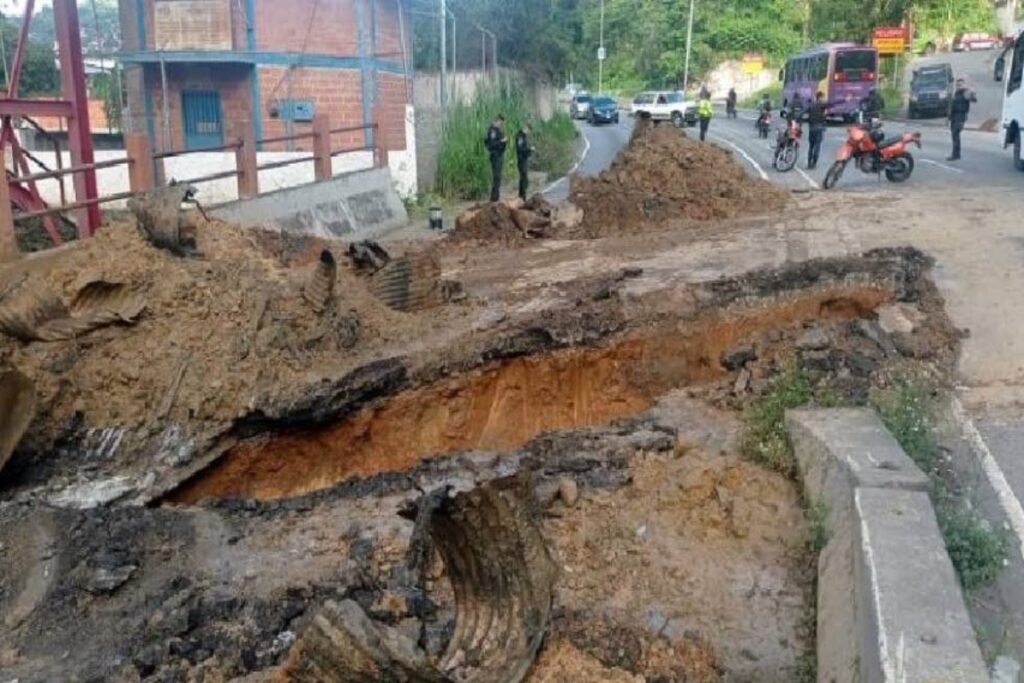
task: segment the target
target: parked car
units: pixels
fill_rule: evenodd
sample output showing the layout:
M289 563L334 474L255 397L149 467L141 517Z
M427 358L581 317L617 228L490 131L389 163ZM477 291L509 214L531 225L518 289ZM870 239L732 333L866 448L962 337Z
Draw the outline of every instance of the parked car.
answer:
M602 95L594 97L588 112L588 121L591 125L595 125L603 123L619 123L619 114L617 102L612 97Z
M682 93L678 91L651 91L638 94L634 99L631 106L631 111L634 116L645 115L654 120L667 120L679 127L686 125L692 126L697 124L696 103L691 101L687 101Z
M573 119L583 119L587 118L591 107L592 97L589 93L582 92L575 95L572 99L570 106L570 114Z
M954 76L952 66L948 63L939 63L920 67L914 70L910 85L908 115L912 119L928 116L944 116L948 115L953 89Z
M954 39L953 50L958 51L986 50L993 49L1001 45L1002 41L996 36L986 33L975 32L960 34Z

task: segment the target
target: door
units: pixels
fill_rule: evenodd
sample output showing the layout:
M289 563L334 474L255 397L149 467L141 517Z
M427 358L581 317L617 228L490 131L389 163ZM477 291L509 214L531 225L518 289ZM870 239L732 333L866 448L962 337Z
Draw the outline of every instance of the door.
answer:
M221 111L220 94L216 91L182 91L183 126L186 148L190 150L219 146L223 143L223 125Z

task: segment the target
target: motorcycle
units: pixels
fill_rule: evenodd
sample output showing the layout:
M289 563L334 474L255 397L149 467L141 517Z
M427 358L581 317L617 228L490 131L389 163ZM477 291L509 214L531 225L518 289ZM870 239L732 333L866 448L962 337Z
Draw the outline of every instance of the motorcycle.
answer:
M755 123L755 127L760 139L767 139L768 137L771 126L771 111L762 111Z
M904 133L897 137L886 139L879 123L875 122L864 125L853 125L848 130L848 138L837 152L836 160L827 172L822 185L824 189L831 189L837 184L849 163L853 161L856 167L864 173L875 174L885 173L887 180L893 183L901 183L910 178L915 167L915 162L907 147L914 143L921 149L921 136L920 132Z
M788 123L785 129L779 132L773 159L773 168L780 172L788 172L794 168L798 160L800 143L802 139L802 127L797 116L788 117L783 113L783 117L788 119Z

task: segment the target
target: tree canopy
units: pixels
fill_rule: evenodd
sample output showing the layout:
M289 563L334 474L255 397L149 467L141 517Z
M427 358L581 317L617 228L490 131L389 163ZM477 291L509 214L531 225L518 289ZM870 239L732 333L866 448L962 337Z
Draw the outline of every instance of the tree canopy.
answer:
M690 71L697 77L723 59L738 57L747 52L759 52L775 62L808 44L833 40L868 41L872 27L912 21L918 34L951 38L956 32L994 30L993 0L697 0ZM600 40L600 0L448 0L458 19L459 68L478 67L481 62L480 24L498 35L499 61L562 81L572 73L575 79L596 88L596 53ZM682 81L689 0L604 0L604 40L608 56L604 70L606 89L623 89L674 85ZM436 70L439 52L436 4L420 0L415 6L416 67Z

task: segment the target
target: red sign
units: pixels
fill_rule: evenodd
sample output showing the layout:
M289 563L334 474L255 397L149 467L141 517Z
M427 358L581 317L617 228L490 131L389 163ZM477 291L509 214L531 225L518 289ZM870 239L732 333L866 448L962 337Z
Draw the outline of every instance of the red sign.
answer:
M898 26L894 27L877 27L873 29L872 38L872 44L882 55L897 54L904 52L909 47L910 41L910 30L909 26Z

